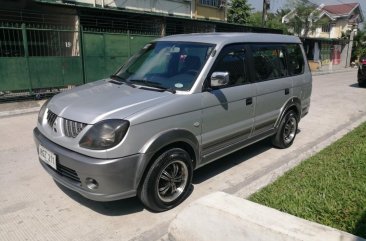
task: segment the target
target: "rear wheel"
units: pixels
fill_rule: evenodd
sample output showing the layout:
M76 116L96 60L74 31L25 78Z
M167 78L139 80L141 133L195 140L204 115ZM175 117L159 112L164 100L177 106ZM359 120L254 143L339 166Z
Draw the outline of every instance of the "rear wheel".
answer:
M287 112L286 113L280 123L277 133L272 137L272 144L276 147L283 149L288 147L291 146L296 136L298 127L298 121L296 113L292 110L291 110Z
M150 210L159 212L173 208L181 203L188 195L191 184L193 168L191 159L189 155L185 150L178 148L173 148L162 153L155 161L149 170L139 190L138 195L142 203Z

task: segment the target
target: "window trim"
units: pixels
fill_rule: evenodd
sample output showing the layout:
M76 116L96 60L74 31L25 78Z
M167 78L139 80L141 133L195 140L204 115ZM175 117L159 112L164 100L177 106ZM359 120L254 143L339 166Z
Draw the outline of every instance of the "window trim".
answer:
M258 83L267 81L285 78L291 77L290 76L288 72L288 63L286 45L291 44L289 43L269 43L263 42L261 43L250 43L249 45L250 53L251 65L251 69L254 71L251 71L252 79L254 83ZM263 80L257 80L255 76L255 69L253 53L254 51L254 46L277 46L275 45L280 46L284 54L285 63L284 63L286 68L285 71L285 76L272 78Z
M234 87L246 85L251 84L253 84L251 71L249 71L250 62L252 62L249 52L248 43L232 43L226 45L222 47L219 53L209 71L205 79L202 89L202 91L216 90ZM245 83L233 85L229 85L221 87L213 88L210 85L210 77L214 71L213 71L223 56L227 54L233 48L237 47L238 46L242 46L245 50L246 65L245 63L244 66L244 71L247 75L247 82Z
M287 47L286 49L286 53L287 65L287 69L288 77L298 76L304 74L305 72L306 59L304 59L304 54L303 50L301 46L301 44L295 43L291 43L286 45L289 45L287 46L293 45L298 47L300 51L302 57L303 63L303 65L302 72L298 74L292 74L292 76L289 72L289 54L287 50L289 49Z

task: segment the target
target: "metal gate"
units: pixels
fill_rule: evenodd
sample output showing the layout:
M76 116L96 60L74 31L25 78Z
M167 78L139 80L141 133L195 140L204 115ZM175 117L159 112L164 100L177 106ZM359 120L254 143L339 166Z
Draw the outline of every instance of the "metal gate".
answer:
M71 85L78 85L83 83L82 66L82 60L80 53L79 32L74 30L53 29L49 29L45 27L29 27L24 24L18 25L4 24L0 26L0 92L27 90L31 92L46 88L59 88Z
M86 83L107 77L115 72L118 68L122 66L125 61L147 43L156 38L156 36L140 35L132 35L128 33L123 33L87 32L83 32L83 51L85 71L85 77Z
M54 29L37 26L29 27L24 24L18 25L0 25L0 95L4 95L9 91L13 95L29 95L37 93L53 92L69 86L74 86L104 78L112 74L132 55L147 43L156 38L158 36L121 33L98 32L77 30Z

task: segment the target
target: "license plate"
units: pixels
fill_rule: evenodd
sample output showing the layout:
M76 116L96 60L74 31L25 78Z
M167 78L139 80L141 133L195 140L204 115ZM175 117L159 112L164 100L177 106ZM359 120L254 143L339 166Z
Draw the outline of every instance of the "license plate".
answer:
M39 158L46 163L56 170L57 170L56 163L56 155L44 147L40 145L39 146Z

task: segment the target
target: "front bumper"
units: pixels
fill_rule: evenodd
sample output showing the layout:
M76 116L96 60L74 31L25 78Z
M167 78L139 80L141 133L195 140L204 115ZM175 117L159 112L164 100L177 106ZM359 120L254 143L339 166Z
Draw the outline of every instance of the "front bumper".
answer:
M57 182L66 187L81 194L83 196L89 199L99 201L111 201L135 196L139 180L139 176L141 166L144 162L144 154L137 154L121 158L113 159L99 159L86 156L67 149L54 143L48 139L36 128L33 131L35 142L38 150L39 143L40 144L56 155L57 171L44 162L40 160L41 164L44 168ZM89 189L86 184L86 178L94 178L98 183L98 188L93 190Z

